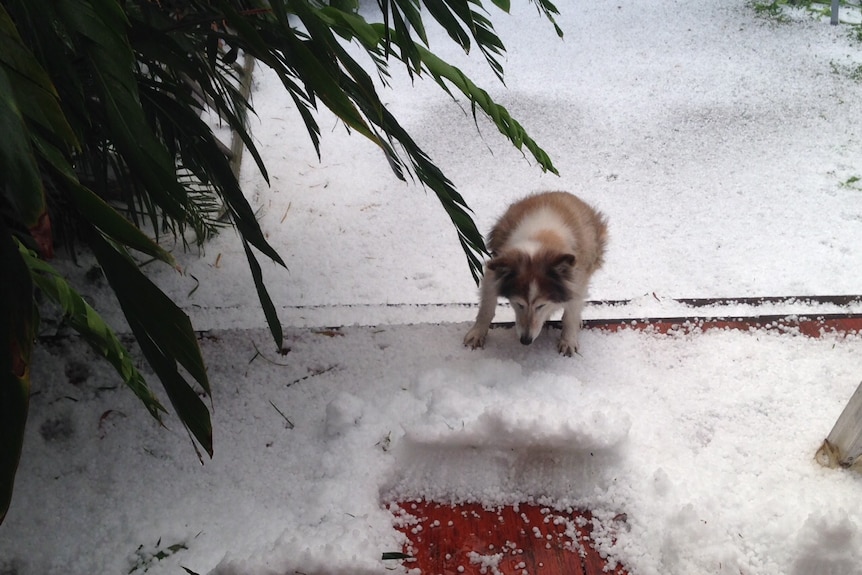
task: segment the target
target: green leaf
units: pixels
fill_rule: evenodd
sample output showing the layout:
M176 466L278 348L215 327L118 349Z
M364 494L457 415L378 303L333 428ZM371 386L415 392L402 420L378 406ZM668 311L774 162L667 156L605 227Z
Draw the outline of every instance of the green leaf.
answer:
M408 29L416 33L423 44L427 46L428 42L427 34L420 9L420 3L416 0L395 0L395 3L404 15L406 21L409 25Z
M0 67L0 145L0 192L10 206L16 219L26 227L31 227L36 224L46 209L44 191L38 166L28 136L28 131L18 105L6 72Z
M366 21L363 17L351 12L346 12L330 7L325 7L320 9L319 13L325 20L327 24L337 31L347 32L346 37L351 38L356 37L367 49L372 49L379 45L382 40L377 29Z
M383 10L391 10L391 19L396 37L410 39L412 33L416 33L422 43L428 44L427 36L419 9L419 4L414 0L394 0L390 6L381 5ZM416 50L413 41L397 43L400 50L400 58L407 66L407 70L411 80L414 73L419 73L421 69L421 63L418 51ZM384 19L385 35L383 39L384 57L388 57L392 49L392 32L385 14Z
M519 150L523 147L528 150L544 171L549 171L558 175L550 157L527 133L521 124L515 120L503 106L497 104L486 91L477 86L459 69L447 63L426 49L419 47L422 57L423 64L438 84L447 89L444 80L448 80L466 96L474 105L478 105L493 122L500 132Z
M70 182L69 187L77 207L83 216L106 236L114 241L164 262L173 267L178 267L174 257L160 246L88 188L81 185Z
M5 275L0 284L0 524L4 520L11 503L14 481L21 453L28 410L30 383L30 361L37 319L33 297L33 288L29 273L18 251L17 244L0 218L0 267Z
M457 17L450 8L446 0L425 0L424 3L427 10L433 17L444 29L453 41L455 41L468 54L471 47L470 33L463 28ZM466 5L466 1L462 0L464 9L468 11Z
M112 240L176 267L176 262L173 256L144 234L140 229L125 218L92 191L79 183L77 177L68 161L54 146L38 137L34 137L34 142L41 158L54 169L57 175L65 180L66 186L82 216Z
M61 141L71 150L77 145L75 136L60 105L59 96L50 78L31 51L22 40L12 20L4 7L0 4L0 68L5 70L10 74L9 81L23 116L28 121L39 125Z
M106 126L112 142L161 209L178 221L186 221L187 192L177 181L173 159L154 135L144 116L137 88L134 53L125 34L128 22L119 4L114 0L58 0L57 7L66 24L89 41L79 42L94 82L94 88L104 109Z
M148 278L144 275L127 254L112 247L97 233L93 233L90 238L90 243L128 319L131 316L138 319L155 340L165 347L201 386L209 395L210 389L204 364L190 320L184 312Z
M357 12L359 8L359 0L330 0L330 6L340 11L353 14Z
M310 86L301 87L294 79L298 77L298 72L293 66L293 61L297 59L293 47L299 41L296 37L297 32L291 27L288 21L283 0L273 0L269 2L272 12L279 16L277 22L253 20L236 11L230 2L219 0L217 5L229 27L234 29L238 32L226 40L238 44L249 54L271 68L276 73L296 105L297 110L302 117L318 156L320 155L319 141L320 131L311 112L315 105Z
M470 270L475 282L478 284L482 271L482 265L479 255L487 254L482 236L472 219L467 212L467 204L455 189L452 183L412 140L395 121L387 111L384 116L388 131L396 135L404 147L409 152L413 168L421 182L433 190L456 228L458 238L467 259Z
M332 32L304 0L296 0L291 5L302 22L309 30L309 39L301 43L293 33L285 35L286 48L291 52L291 61L298 74L319 99L350 128L365 136L376 143L377 139L351 100L347 96L338 81L340 75L336 66L324 57L341 47Z
M136 368L134 359L97 312L65 280L54 268L19 243L18 248L35 285L39 287L43 294L58 305L63 311L65 320L77 332L99 353L113 366L124 382L142 402L151 415L161 423L161 413L166 411L149 388L144 378Z
M177 368L177 364L169 349L165 350L164 343L151 338L144 325L136 317L130 320L130 325L143 352L149 363L160 379L176 412L188 431L204 449L209 456L213 456L213 434L209 411L198 395L179 372Z
M274 305L269 295L263 280L262 271L258 262L246 240L242 240L253 278L264 313L268 325L275 341L276 345L279 350L283 347L283 331Z
M285 262L265 238L253 211L234 174L227 158L220 152L215 137L209 128L193 110L178 103L176 99L154 91L145 93L172 124L172 128L183 144L179 152L186 167L196 173L200 179L206 179L225 202L240 236L283 267Z
M91 230L89 242L116 296L145 357L160 379L176 412L185 426L211 457L213 452L212 439L212 428L208 410L199 396L178 370L177 361L197 381L206 395L211 395L210 387L200 350L189 318L160 290L145 276L129 257L112 246L96 231Z
M486 61L502 83L503 80L503 69L496 57L505 52L504 45L495 32L489 19L480 13L473 10L470 4L482 4L463 0L423 0L425 5L434 17L449 33L451 38L461 45L465 52L469 53L470 45L468 34L473 38L485 57Z
M559 15L559 12L556 6L548 0L531 0L537 7L537 8L552 24L558 37L562 38L564 34L562 30L556 22L554 16Z

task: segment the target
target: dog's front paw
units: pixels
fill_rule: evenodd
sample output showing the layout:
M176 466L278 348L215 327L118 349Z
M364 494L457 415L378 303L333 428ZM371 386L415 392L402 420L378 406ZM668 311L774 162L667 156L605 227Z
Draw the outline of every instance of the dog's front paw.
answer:
M559 342L558 347L559 353L567 357L571 357L573 355L578 353L578 346L576 341L561 339Z
M487 329L483 329L479 327L474 326L466 335L463 340L464 346L469 347L472 349L483 348L484 346L487 333Z

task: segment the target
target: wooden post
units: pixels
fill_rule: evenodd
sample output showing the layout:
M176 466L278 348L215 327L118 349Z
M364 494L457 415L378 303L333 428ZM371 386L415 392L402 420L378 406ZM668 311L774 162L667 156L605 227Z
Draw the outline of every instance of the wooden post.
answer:
M816 454L815 459L822 465L832 468L840 467L862 469L862 426L862 383L860 383L829 434Z
M241 80L240 89L241 96L245 101L249 101L252 84L252 79L255 61L253 57L246 53L243 58L243 65L236 71ZM236 132L232 132L230 154L231 167L238 181L239 179L244 143Z
M246 53L243 58L243 62L241 65L236 62L233 63L233 68L240 80L240 84L239 88L241 97L244 101L248 101L250 97L255 60L252 56ZM235 130L231 130L231 137L230 148L224 147L224 152L229 160L232 171L238 182L240 177L241 165L244 147L244 143L242 139ZM217 219L224 222L229 216L229 212L227 206L223 204L219 213ZM246 109L242 109L243 121L245 120Z

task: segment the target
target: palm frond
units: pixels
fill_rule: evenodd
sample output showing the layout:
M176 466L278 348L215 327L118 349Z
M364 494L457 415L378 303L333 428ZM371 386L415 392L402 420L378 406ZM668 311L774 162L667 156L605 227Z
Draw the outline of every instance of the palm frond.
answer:
M174 257L157 243L163 234L179 238L183 247L202 243L222 226L221 211L240 235L265 318L279 348L283 337L275 306L266 289L258 253L284 266L283 260L266 239L232 169L230 153L202 116L209 111L240 138L266 181L270 178L247 123L253 108L241 90L235 64L241 53L272 69L295 104L318 156L321 133L314 113L324 105L350 130L377 144L397 177L416 180L436 195L453 224L474 279L478 282L485 246L464 198L384 105L371 74L387 85L392 62L403 64L411 78L429 76L447 93L467 98L474 114L485 113L512 144L532 156L543 170L556 171L549 157L508 112L460 71L430 52L425 24L429 18L444 28L450 39L467 52L477 48L501 82L505 48L480 0L378 0L380 21L369 21L359 13L357 0L53 0L49 2L7 0L0 4L0 155L0 303L0 316L10 328L0 332L0 523L8 506L26 420L30 353L38 322L36 289L60 305L69 323L103 354L152 415L161 421L165 410L109 327L70 284L33 250L51 243L51 218L62 237L81 240L96 256L138 343L195 446L213 455L213 431L205 398L211 395L207 375L190 319L144 275L135 257L143 255L174 266ZM530 0L562 34L554 19L558 9L548 0ZM370 65L355 58L345 45L353 41L362 47ZM508 13L511 0L489 0L498 9Z

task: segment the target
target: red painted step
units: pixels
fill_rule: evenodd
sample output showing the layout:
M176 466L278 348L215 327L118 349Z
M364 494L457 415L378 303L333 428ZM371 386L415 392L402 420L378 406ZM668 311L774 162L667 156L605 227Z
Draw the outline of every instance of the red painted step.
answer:
M406 516L399 527L409 540L404 552L412 557L403 564L409 569L418 569L424 575L628 575L621 566L610 565L593 546L594 519L589 512L579 511L560 512L532 505L507 506L495 509L486 509L477 503L450 505L424 501L399 503ZM621 514L602 530L605 534L625 527L625 517Z
M697 317L617 319L588 320L584 322L584 328L611 331L616 331L624 329L649 330L658 333L688 333L698 331L702 332L717 329L734 329L744 331L759 329L770 331L797 332L802 335L815 338L827 333L847 334L852 333L862 333L862 314L821 314L813 317L778 315L763 315L743 317Z

